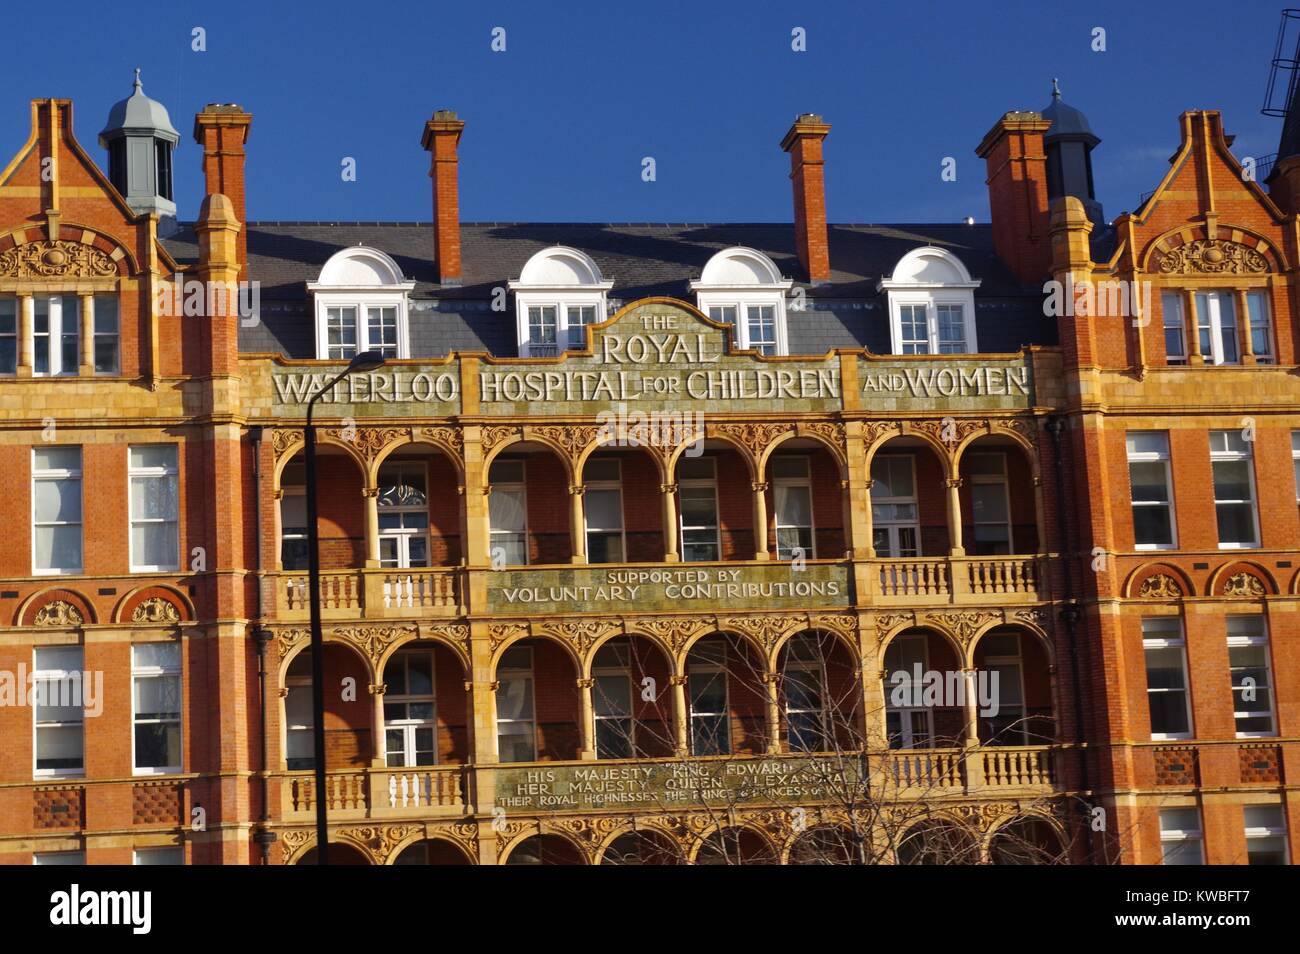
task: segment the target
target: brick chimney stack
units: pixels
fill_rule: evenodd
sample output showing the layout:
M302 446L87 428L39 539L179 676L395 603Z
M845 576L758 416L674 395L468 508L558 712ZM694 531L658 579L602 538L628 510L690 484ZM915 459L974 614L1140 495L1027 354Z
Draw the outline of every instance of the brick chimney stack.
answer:
M430 176L433 181L434 252L440 285L460 285L462 275L458 190L458 144L465 124L452 110L437 110L425 125L421 146L431 154Z
M781 148L791 156L791 178L793 186L796 251L810 283L822 283L830 280L830 270L825 203L823 141L831 128L820 115L808 113L797 118L781 142Z
M1051 267L1046 154L1043 136L1052 124L1038 113L1029 111L1013 111L1005 114L986 135L975 152L986 160L994 245L997 255L1021 282L1028 284L1042 281L1050 277Z
M230 201L235 218L241 225L246 223L245 162L245 147L252 116L234 104L209 104L195 116L193 135L195 140L203 149L204 196L225 195ZM240 228L237 238L237 260L241 270L240 279L247 279L247 228Z

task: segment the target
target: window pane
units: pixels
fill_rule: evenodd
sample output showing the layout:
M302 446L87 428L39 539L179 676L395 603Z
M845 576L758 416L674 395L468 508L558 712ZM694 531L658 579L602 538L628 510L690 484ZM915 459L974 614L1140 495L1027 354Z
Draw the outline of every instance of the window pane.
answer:
M620 530L622 526L622 510L621 491L614 489L588 489L584 494L588 530Z

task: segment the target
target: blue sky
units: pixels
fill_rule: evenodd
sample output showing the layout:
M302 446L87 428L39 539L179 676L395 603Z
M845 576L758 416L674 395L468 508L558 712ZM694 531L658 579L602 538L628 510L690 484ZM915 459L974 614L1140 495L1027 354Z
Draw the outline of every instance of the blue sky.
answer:
M1059 76L1066 100L1084 111L1103 142L1094 154L1097 189L1109 217L1135 207L1139 194L1155 188L1178 141L1177 115L1189 108L1221 108L1238 156L1275 152L1281 120L1259 115L1281 6L1252 0L1184 0L1173 17L1165 4L1127 2L1062 3L1033 0L858 2L579 2L463 3L320 0L294 5L241 0L29 5L6 21L6 50L25 51L0 86L0 165L26 140L29 99L52 96L73 98L78 138L104 164L96 139L111 103L130 94L132 69L141 66L147 93L166 104L182 137L176 175L181 218L192 218L202 195L198 151L190 136L193 114L207 102L238 102L254 114L248 162L249 217L264 220L429 220L428 156L418 147L422 125L436 107L454 108L467 123L461 150L461 212L465 221L790 221L789 161L777 145L796 113L821 112L833 126L826 148L829 218L839 222L923 222L989 218L983 164L972 150L1003 111L1046 106L1052 77ZM957 158L957 181L942 182L939 166L946 155ZM807 30L807 52L791 51L793 28ZM657 181L641 181L641 159L655 158ZM493 27L506 29L506 52L490 50ZM192 28L206 29L206 53L191 50ZM357 181L341 180L342 158L356 159ZM1091 50L1093 27L1106 29L1106 52Z

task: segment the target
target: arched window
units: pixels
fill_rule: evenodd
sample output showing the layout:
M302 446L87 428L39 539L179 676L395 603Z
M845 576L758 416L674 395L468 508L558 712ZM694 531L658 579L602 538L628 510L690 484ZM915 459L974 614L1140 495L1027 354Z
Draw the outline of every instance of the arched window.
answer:
M407 296L416 283L404 279L400 267L391 258L380 250L360 246L339 251L326 262L317 281L307 285L315 300L316 356L323 359L349 360L364 351L379 351L387 358L404 358L409 356L407 324Z
M877 288L887 292L890 312L892 350L894 354L952 354L976 352L974 289L982 283L973 279L959 258L944 249L928 246L913 250L900 259L891 276L880 281Z
M786 328L786 308L785 297L794 282L783 278L773 262L763 253L744 247L733 247L715 254L704 267L700 279L690 282L690 289L696 293L698 308L715 321L731 325L733 329L733 346L742 349L752 349L764 355L788 355Z
M519 356L543 357L556 355L566 350L580 350L587 347L585 326L601 323L606 319L606 294L614 284L603 279L599 268L591 258L579 250L562 246L552 246L533 255L524 266L519 279L509 282L508 287L515 295Z

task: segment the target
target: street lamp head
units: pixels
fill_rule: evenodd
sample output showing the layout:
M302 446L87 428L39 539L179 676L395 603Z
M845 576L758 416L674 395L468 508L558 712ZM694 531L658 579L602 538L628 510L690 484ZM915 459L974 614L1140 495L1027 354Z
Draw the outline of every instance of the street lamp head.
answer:
M382 352L372 350L357 354L351 361L345 373L347 374L372 371L384 365L386 360Z

